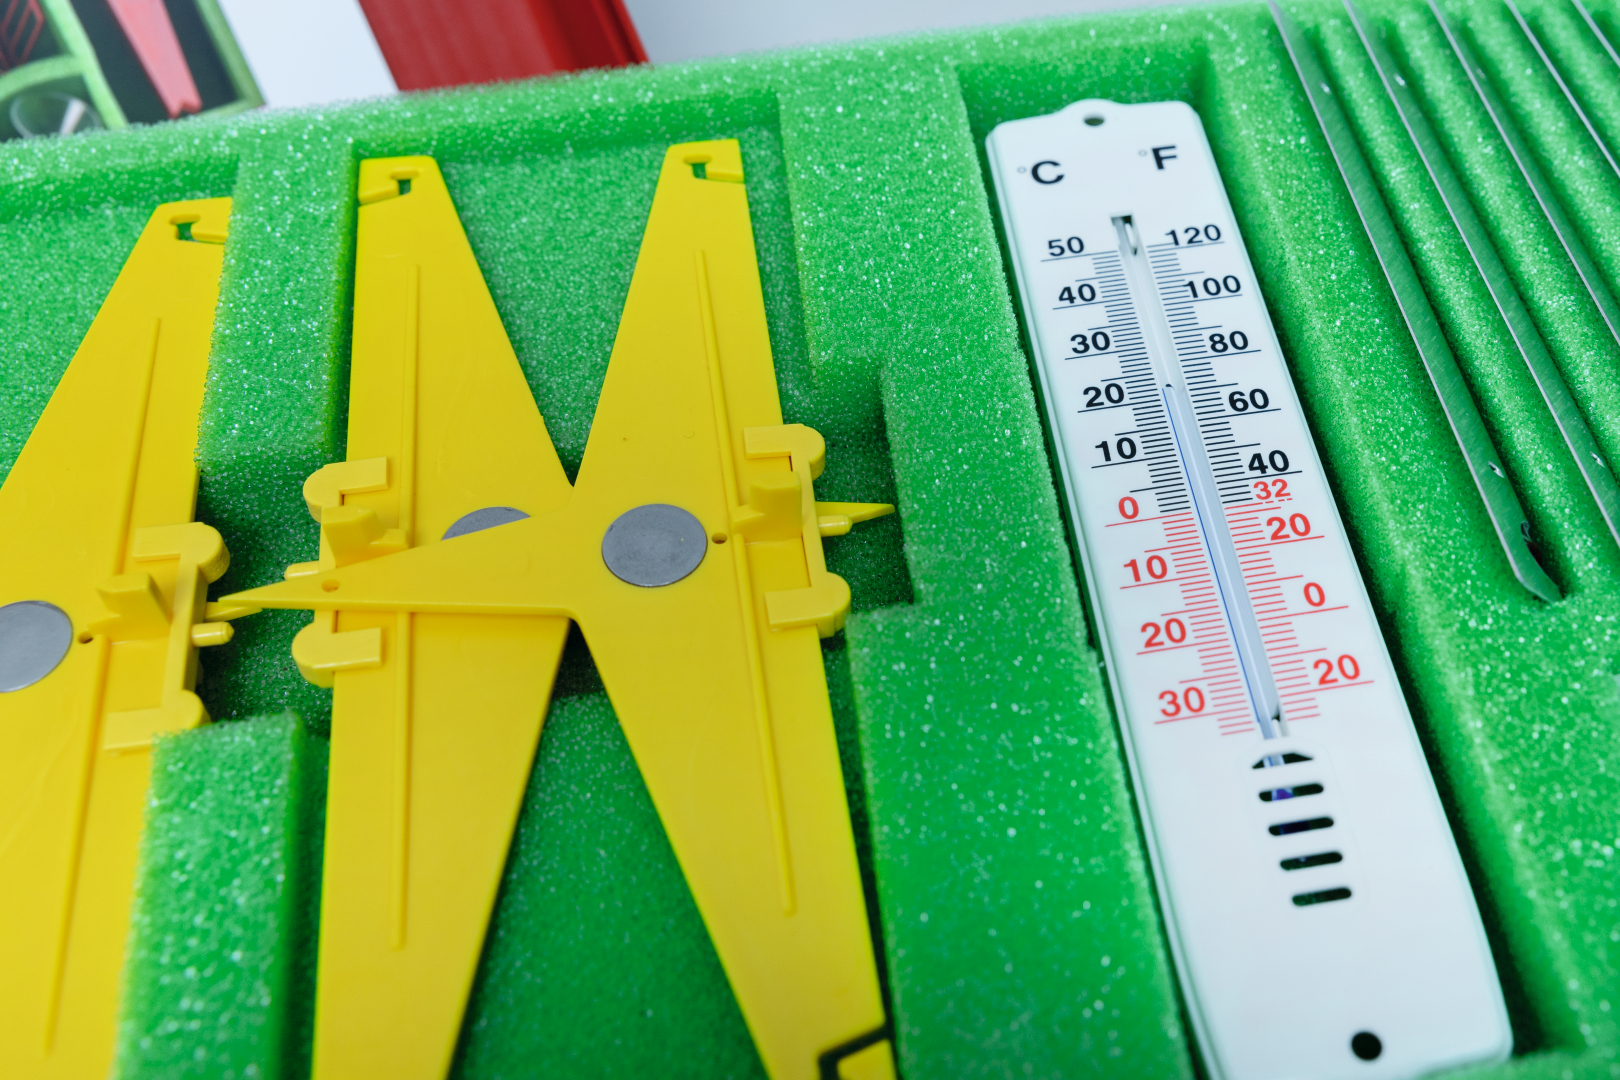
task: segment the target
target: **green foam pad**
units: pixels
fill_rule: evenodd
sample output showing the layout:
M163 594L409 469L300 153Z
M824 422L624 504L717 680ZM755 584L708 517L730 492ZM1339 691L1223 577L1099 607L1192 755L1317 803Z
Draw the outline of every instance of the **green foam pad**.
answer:
M310 738L296 715L283 714L206 727L158 739L152 750L152 775L124 975L116 1070L119 1080L246 1080L306 1073L313 981L310 949L314 945L327 760L324 742Z
M1265 5L1245 0L632 70L0 147L0 246L14 271L0 310L0 465L13 459L153 203L227 193L235 199L199 445L200 515L224 533L234 562L219 590L266 583L316 552L316 531L298 493L303 476L343 454L357 161L420 152L437 157L517 354L568 469L578 468L664 146L691 139L740 137L784 413L828 436L821 499L897 501L900 513L827 542L829 565L851 581L855 611L824 655L900 1066L906 1077L1187 1077L1195 1072L1118 741L1038 417L981 145L995 123L1053 111L1081 97L1189 101L1202 116L1482 906L1512 1010L1518 1058L1489 1075L1605 1075L1620 1056L1620 883L1613 866L1620 835L1620 552L1601 521L1341 9L1331 0L1291 0L1413 260L1565 600L1541 604L1515 583ZM568 648L457 1060L466 1076L559 1076L758 1068L581 640ZM1362 5L1397 61L1606 455L1620 461L1620 355L1422 2L1368 0ZM1444 0L1610 288L1620 291L1620 183L1516 23L1495 0ZM302 682L286 654L303 615L265 613L240 622L234 643L205 652L199 690L216 718L299 710L316 737L328 728L331 695ZM1620 138L1620 72L1566 0L1519 4L1600 135ZM312 962L311 942L283 932L273 904L241 912L286 969ZM264 1027L195 1035L190 1048L248 1061ZM308 1034L281 1024L279 1058L296 1074ZM1619 28L1614 0L1587 3L1611 40ZM238 858L268 857L275 844L243 837ZM139 963L128 974L134 1001L156 972Z

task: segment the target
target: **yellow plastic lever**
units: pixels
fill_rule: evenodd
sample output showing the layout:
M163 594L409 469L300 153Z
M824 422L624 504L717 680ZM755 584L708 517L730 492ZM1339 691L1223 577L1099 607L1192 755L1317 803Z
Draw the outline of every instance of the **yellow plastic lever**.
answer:
M207 621L206 586L226 570L229 555L214 528L192 521L197 482L193 460L230 205L224 198L162 205L151 218L0 491L0 703L6 751L0 754L0 1075L10 1080L103 1077L111 1067L124 945L154 734L195 727L209 718L193 691L197 646L229 640L230 626Z
M316 1077L437 1077L446 1074L569 624L565 618L345 610L320 612L294 642L294 655L305 677L335 691L313 1070ZM449 547L442 535L464 515L495 505L538 515L563 507L571 490L432 158L365 160L361 171L347 461L331 464L305 481L304 500L322 526L320 560L288 568L292 581L417 547Z
M570 490L503 334L435 164L424 157L362 163L350 461L310 479L305 495L322 520L322 559L290 569L288 581L230 598L248 606L315 609L318 618L294 652L307 674L335 679L332 780L317 1009L315 1080L371 1075L434 1080L446 1074L568 619L579 622L763 1060L773 1080L812 1080L850 1044L862 1078L893 1076L884 1021L818 641L841 626L850 593L822 560L821 533L893 508L816 504L811 484L825 457L821 437L808 427L782 424L737 142L676 145L668 150L578 481ZM488 508L503 524L441 540L461 515Z

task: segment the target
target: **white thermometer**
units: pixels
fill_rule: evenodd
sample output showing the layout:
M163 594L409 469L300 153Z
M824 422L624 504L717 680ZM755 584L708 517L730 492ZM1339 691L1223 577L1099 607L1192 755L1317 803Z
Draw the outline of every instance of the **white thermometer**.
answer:
M1181 983L1206 1067L1217 1080L1404 1077L1507 1056L1512 1038L1491 954L1469 885L1197 114L1180 101L1132 105L1088 99L1054 114L1000 124L986 142L1042 392Z

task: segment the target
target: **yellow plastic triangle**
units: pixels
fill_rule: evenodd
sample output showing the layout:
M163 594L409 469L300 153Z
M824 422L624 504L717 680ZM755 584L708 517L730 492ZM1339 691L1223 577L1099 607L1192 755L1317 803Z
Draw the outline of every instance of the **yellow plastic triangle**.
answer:
M0 694L0 729L7 733L0 761L0 1075L10 1080L103 1077L111 1067L124 947L154 734L196 726L208 718L193 690L196 645L228 641L229 626L204 623L206 585L225 571L228 556L217 532L192 520L196 492L195 445L231 200L224 198L163 205L153 214L0 491L0 628L7 659L21 649L51 646L52 611L60 612L65 656L36 682Z

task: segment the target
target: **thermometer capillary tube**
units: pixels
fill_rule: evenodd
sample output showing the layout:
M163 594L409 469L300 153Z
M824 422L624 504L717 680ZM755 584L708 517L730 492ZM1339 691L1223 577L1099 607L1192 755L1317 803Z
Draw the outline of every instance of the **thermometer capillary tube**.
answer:
M1210 557L1221 605L1232 634L1245 683L1254 706L1257 724L1265 740L1288 734L1281 712L1280 702L1250 598L1244 583L1236 548L1230 534L1192 404L1173 345L1173 340L1149 263L1131 214L1113 217L1121 259L1154 376L1166 406L1166 414L1189 487L1189 493Z

